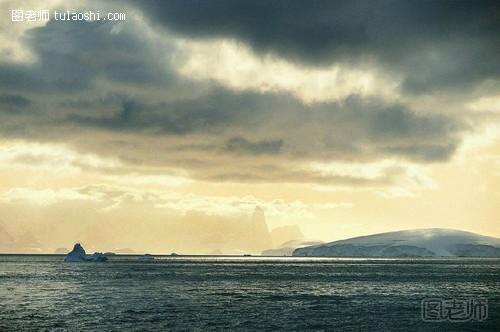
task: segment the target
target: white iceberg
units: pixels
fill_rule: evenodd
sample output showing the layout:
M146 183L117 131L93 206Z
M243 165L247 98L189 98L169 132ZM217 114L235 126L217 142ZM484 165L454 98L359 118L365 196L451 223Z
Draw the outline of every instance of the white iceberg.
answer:
M73 250L69 253L67 254L64 260L66 262L103 262L107 261L107 257L102 253L97 252L91 255L87 255L84 249L80 244L81 243L76 243L74 246Z

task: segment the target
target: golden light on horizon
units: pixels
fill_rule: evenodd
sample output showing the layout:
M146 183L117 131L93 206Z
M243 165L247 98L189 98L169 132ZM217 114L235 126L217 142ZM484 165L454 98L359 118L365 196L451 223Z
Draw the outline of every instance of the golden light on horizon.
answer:
M90 240L92 246L114 249L126 239L132 241L136 248L166 251L172 246L187 251L212 252L238 234L256 206L263 207L270 232L300 234L304 239L330 241L356 236L405 229L438 227L459 229L500 237L500 166L499 77L493 69L498 59L489 56L492 44L487 37L453 38L446 44L430 32L425 38L412 29L401 29L420 42L416 44L369 20L365 35L350 20L337 22L346 29L336 35L337 26L327 28L330 21L298 27L285 20L291 30L269 26L269 34L240 22L203 29L168 19L160 20L140 6L92 3L93 9L127 11L126 22L58 21L16 23L0 22L0 229L18 238L28 233L37 238L30 250L51 251L82 238ZM3 1L0 9L7 11L14 6L50 9L88 9L89 1L68 2L50 1L43 5L30 1ZM196 233L201 244L190 244L190 235ZM314 32L315 38L305 38L304 31ZM477 59L477 65L470 66L470 59Z

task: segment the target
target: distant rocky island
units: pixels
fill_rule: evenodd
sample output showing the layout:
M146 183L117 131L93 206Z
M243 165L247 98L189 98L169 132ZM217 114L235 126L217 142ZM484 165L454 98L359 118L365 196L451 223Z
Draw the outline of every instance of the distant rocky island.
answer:
M293 251L293 256L351 257L500 257L500 239L481 235L475 233L451 229L433 228L429 229L420 229L391 232L358 237L322 244L298 248Z

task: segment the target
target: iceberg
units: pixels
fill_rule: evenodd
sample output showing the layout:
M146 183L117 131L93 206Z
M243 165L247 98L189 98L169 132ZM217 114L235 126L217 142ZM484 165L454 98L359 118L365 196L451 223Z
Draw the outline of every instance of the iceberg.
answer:
M67 254L64 260L66 262L103 262L107 261L107 257L102 253L97 252L91 255L87 255L84 249L81 245L80 243L76 243L74 246L72 251Z
M144 254L144 255L139 257L139 260L148 261L152 261L156 259L150 254Z

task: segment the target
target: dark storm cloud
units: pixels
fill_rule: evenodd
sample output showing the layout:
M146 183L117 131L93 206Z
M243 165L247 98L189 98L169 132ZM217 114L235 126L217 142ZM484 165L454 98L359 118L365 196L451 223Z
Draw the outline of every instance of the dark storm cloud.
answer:
M33 102L29 99L20 95L13 94L9 94L1 95L0 93L0 122L4 116L1 115L25 115L31 113L30 107Z
M454 87L463 88L490 78L498 78L500 71L500 6L498 1L413 0L407 1L386 0L382 1L314 1L265 0L249 1L217 0L213 1L193 0L147 1L131 1L150 16L153 23L159 22L175 32L193 38L213 38L226 37L239 39L251 45L257 52L277 54L282 57L308 65L319 66L342 62L358 64L371 60L403 76L403 88L410 93L427 93L437 89Z
M30 64L0 64L0 86L9 89L33 92L68 91L78 91L91 88L96 81L102 79L109 81L137 85L161 85L175 79L175 75L167 64L168 56L163 49L141 35L141 32L124 25L119 27L110 23L106 23L78 21L67 22L63 21L51 21L45 26L29 30L26 35L24 41L37 57L37 62Z
M339 101L306 103L291 95L279 92L236 91L217 85L210 81L192 81L178 76L169 57L176 53L167 36L163 42L146 35L131 21L124 25L78 22L50 22L46 26L30 30L25 39L37 60L27 64L0 64L0 135L34 141L65 142L80 151L117 158L125 164L124 169L131 172L136 168L145 173L149 167L162 170L181 169L194 178L218 181L275 181L308 182L353 185L379 185L392 183L396 175L390 170L380 178L369 179L352 176L327 175L295 168L312 162L375 162L389 158L426 162L446 161L453 154L469 127L459 114L440 115L438 110L416 112L406 105L376 97L367 98L354 95ZM296 44L286 31L271 31L269 42L256 47L260 50L276 52L308 63L317 58L322 64L341 56L344 50L337 50L337 43L349 45L356 37L357 30L347 26L340 37L324 51L319 50L322 36L318 30L318 41L311 41L311 52L300 53L301 35ZM215 34L212 22L205 22L208 36L216 36L232 27L237 30L247 26L236 21ZM291 47L274 47L270 40L282 35ZM301 3L291 2L284 8L276 8L273 15L299 7ZM313 2L309 13L312 21L322 5ZM264 9L277 2L261 2L259 8ZM243 2L243 6L251 7L260 2ZM344 47L347 56L356 47ZM77 165L83 169L93 169L97 166ZM260 21L255 8L253 20ZM214 2L214 6L223 6L225 2ZM362 51L364 43L360 41L357 47ZM305 31L311 23L303 23ZM340 7L351 8L347 2ZM181 25L175 29L184 33ZM342 19L335 24L344 24ZM112 172L103 167L103 172Z
M104 102L110 112L76 112L58 122L71 126L77 125L81 129L96 129L111 132L137 133L158 136L188 136L193 135L209 137L218 141L218 147L202 141L189 145L187 149L198 152L202 151L254 155L264 154L273 155L287 155L305 159L370 159L388 157L399 157L419 161L440 161L448 159L454 152L464 131L468 129L464 122L458 118L436 114L418 114L402 105L386 103L375 98L369 99L352 96L344 101L315 104L305 104L287 94L239 92L219 88L215 88L208 93L185 100L154 103L143 100L120 100L113 98L114 102Z
M97 101L91 100L65 101L64 105L72 105L76 111L80 106L90 111L70 115L67 120L85 126L120 131L126 130L137 131L145 131L156 134L171 134L180 135L194 133L216 134L235 126L242 130L246 128L255 128L268 118L286 111L288 104L292 107L291 111L296 108L305 108L303 104L288 95L274 94L262 94L250 91L238 92L215 86L202 89L207 91L202 94L194 94L155 103L143 98L130 98L126 96L111 95ZM98 104L106 106L99 112L91 112L89 108Z
M0 110L4 108L4 107L11 108L15 108L17 109L26 107L30 105L31 101L28 99L22 96L18 95L6 94L8 95L0 95Z
M118 111L112 112L108 114L100 115L77 114L73 115L68 118L69 122L74 122L85 127L91 127L117 131L142 131L154 134L187 134L199 131L211 131L228 123L231 117L231 113L226 111L232 108L221 100L218 104L213 102L211 95L205 99L185 100L169 102L162 102L158 104L149 104L143 101L125 100L120 103Z

